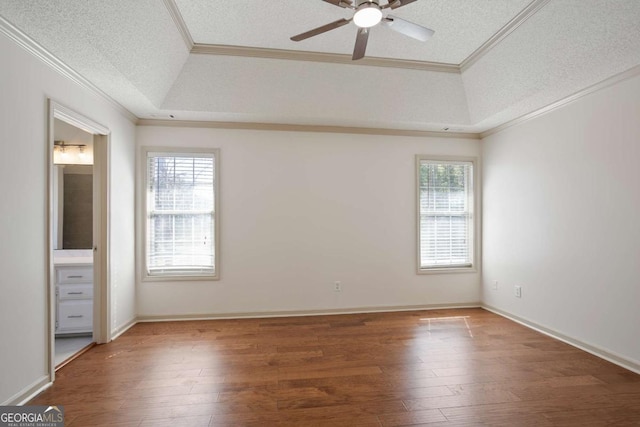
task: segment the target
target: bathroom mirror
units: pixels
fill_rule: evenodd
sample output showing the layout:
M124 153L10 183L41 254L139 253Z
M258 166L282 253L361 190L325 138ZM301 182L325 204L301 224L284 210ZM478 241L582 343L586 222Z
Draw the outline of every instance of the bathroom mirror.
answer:
M53 183L54 231L53 242L55 250L84 249L92 249L93 243L93 136L88 133L65 122L55 119L54 134Z

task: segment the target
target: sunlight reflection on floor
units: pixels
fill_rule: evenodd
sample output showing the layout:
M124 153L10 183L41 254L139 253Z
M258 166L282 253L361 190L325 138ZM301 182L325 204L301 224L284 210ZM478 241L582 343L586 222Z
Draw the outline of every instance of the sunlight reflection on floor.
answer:
M473 338L473 334L471 330L467 320L471 316L452 316L450 317L441 317L421 318L420 321L427 321L428 329L429 333L431 332L432 322L439 322L455 320L459 320L463 321L470 337Z

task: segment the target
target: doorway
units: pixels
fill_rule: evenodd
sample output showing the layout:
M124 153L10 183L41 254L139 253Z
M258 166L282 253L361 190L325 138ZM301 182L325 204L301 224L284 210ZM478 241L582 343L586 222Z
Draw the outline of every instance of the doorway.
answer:
M48 140L49 168L49 279L47 287L49 296L48 337L50 380L54 381L56 369L60 368L96 343L109 342L108 229L108 176L109 130L86 117L50 100L49 105L49 136Z

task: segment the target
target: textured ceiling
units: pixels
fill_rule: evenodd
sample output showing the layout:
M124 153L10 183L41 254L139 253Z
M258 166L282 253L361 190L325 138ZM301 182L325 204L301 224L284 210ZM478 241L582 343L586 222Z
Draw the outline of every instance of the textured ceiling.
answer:
M16 32L34 41L139 118L166 118L173 114L177 119L368 127L413 130L443 130L481 132L537 110L617 74L640 66L640 0L420 0L388 13L436 30L434 37L423 44L380 26L372 29L365 61L351 62L348 56L352 52L356 28L351 24L296 44L288 37L350 15L352 11L317 0L135 0L55 0L0 0L0 32ZM371 57L391 59L382 64Z
M300 42L292 42L289 37L340 19L352 17L353 12L319 0L281 0L275 1L235 0L231 8L229 0L175 0L195 43L230 45L349 54L353 51L357 27L352 23L345 26ZM383 26L378 26L371 31L367 52L369 56L459 64L519 13L532 0L421 0L386 13L435 30L434 36L425 43L401 35Z
M640 64L640 0L559 0L550 2L493 49L481 58L462 75L465 86L471 121L474 125L483 129L494 127L506 121L539 109Z

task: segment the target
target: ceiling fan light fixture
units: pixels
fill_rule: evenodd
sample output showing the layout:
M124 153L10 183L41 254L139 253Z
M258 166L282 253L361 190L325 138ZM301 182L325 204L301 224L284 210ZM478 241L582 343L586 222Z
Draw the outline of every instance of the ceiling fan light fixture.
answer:
M380 7L380 0L322 0L325 2L343 8L354 10L353 16L349 19L343 18L330 23L291 37L292 41L298 42L319 35L346 25L352 22L358 27L355 46L353 51L352 60L358 60L364 57L371 27L381 24L396 32L420 41L425 41L435 34L433 30L403 19L383 14L383 9L396 9L413 3L418 0L386 0Z
M361 28L369 28L374 26L381 22L383 14L379 6L374 3L367 2L359 6L353 17L353 21L355 25Z

